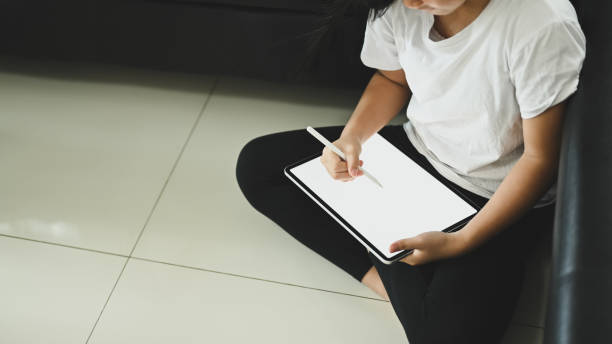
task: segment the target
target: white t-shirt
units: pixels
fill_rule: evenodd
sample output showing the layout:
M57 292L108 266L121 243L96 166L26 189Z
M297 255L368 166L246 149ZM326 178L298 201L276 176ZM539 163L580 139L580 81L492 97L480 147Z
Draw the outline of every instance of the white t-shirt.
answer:
M475 20L452 37L444 38L432 30L435 16L424 11L406 8L400 0L396 0L381 17L367 23L361 59L366 66L382 70L404 70L412 95L407 111L408 122L403 125L408 138L419 152L424 155L443 176L460 186L489 199L524 151L521 118L532 118L564 100L576 90L585 54L585 39L574 9L568 0L491 0ZM556 188L554 184L535 206L544 206L554 201Z

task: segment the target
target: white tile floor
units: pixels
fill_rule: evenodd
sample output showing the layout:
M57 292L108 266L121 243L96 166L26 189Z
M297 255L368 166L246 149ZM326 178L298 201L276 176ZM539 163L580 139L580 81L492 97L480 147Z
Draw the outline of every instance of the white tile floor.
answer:
M221 78L100 65L72 65L1 58L0 63L0 287L0 343L265 343L372 343L407 343L403 330L390 304L294 239L250 207L243 198L234 179L235 160L241 147L251 138L271 132L315 126L345 124L361 92L293 86L236 78ZM541 343L543 332L549 246L533 257L521 299L504 343Z

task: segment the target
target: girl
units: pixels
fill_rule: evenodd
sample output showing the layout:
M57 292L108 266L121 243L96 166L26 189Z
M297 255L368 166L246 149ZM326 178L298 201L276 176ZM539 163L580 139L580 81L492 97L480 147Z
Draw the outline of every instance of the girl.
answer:
M430 172L444 178L482 207L476 216L462 229L456 233L428 232L412 238L400 238L390 246L391 251L414 249L413 254L392 265L382 264L282 174L283 167L320 149L319 143L302 129L258 137L247 144L240 153L236 173L241 190L252 205L297 239L391 302L411 344L432 343L495 343L501 339L513 314L523 278L523 256L540 235L551 229L554 215L555 185L565 100L576 90L585 52L585 39L571 4L566 0L369 0L370 15L367 22L361 56L364 64L377 70L364 91L348 123L343 127L316 128L327 138L340 137L333 143L347 154L345 162L329 149L323 149L321 161L333 179L346 182L362 176L356 166L368 163L359 160L362 144L377 132ZM407 122L400 126L386 125L408 101Z

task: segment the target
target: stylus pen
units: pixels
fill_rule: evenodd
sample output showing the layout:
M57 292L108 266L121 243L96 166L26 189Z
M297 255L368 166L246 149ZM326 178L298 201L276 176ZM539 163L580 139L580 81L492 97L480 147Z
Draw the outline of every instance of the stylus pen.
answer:
M310 126L308 126L306 130L326 146L328 147L338 155L344 160L346 161L345 155L339 148L334 145L323 136ZM360 166L357 167L364 173L364 175L371 180L381 188L383 188L382 184L368 172Z

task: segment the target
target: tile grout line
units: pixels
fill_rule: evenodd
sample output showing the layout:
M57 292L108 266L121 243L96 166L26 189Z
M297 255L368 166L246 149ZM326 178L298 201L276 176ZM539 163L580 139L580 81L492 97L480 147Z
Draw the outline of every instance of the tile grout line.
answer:
M214 270L172 263L146 258L137 257L129 257L132 259L154 263L162 264L181 268L199 271L219 274L236 277L260 281L288 286L325 292L360 298L384 302L389 302L384 300L370 297L347 293L305 286L284 282L271 280L255 277Z
M157 197L133 246L109 294L84 344L88 344L110 300L115 290L136 247L154 212L167 186L169 181L177 166L193 134L208 104L219 81L219 77L217 76L214 81L199 113L173 165Z
M295 287L320 291L349 296L387 302L381 299L373 298L352 294L317 288L299 285L283 282L242 275L191 266L155 260L147 258L137 257L133 256L129 258L149 262L167 265L187 269L220 274L243 278L256 280ZM39 240L15 236L0 233L0 237L6 237L18 240L23 240L55 246L63 247L85 251L127 258L127 255L118 254L110 252L96 250L74 246L63 244ZM538 329L544 329L545 327L512 320L509 324Z
M97 325L103 313L107 306L110 299L113 294L120 279L129 261L129 257L126 257L126 259L121 271L120 272L107 298L90 332L88 336L87 337L85 344L89 343L89 339L90 340Z
M114 256L119 257L128 258L128 256L123 254L116 253L86 248L59 243L41 240L24 237L22 237L6 234L0 233L0 237L5 237L14 239L21 240L29 241L39 243L55 246L57 246L74 249L84 251L102 254Z
M186 269L199 271L219 274L248 279L256 280L271 283L319 291L348 296L384 302L388 302L388 301L376 298L341 292L299 285L290 283L271 280L249 276L202 268L167 262L146 258L132 256L131 259L160 264ZM526 323L511 320L510 324L538 329L544 329L544 327L537 325L533 325Z
M380 299L367 297L358 295L311 287L299 285L278 281L270 280L243 275L219 271L197 267L150 259L148 258L130 256L115 253L91 249L68 245L64 244L45 241L9 235L0 233L0 237L6 237L18 240L30 241L54 246L58 246L90 252L114 256L118 257L129 258L149 262L167 265L187 269L220 274L249 279L257 280L272 283L326 292L355 297L369 299L379 301L385 301ZM509 324L538 329L544 329L545 327L512 320Z
M130 252L128 257L132 257L132 255L144 232L165 190L189 142L202 117L205 110L217 86L219 81L219 76L214 81L212 86L206 99L186 139L172 167L170 172L167 177L149 214Z
M33 242L79 250L89 252L102 254L125 258L129 258L144 261L178 267L187 269L220 274L243 278L263 281L278 284L297 287L314 290L350 296L375 300L380 301L384 301L384 300L353 294L324 289L317 288L295 284L279 281L265 279L244 275L208 269L194 266L184 265L168 262L155 260L147 258L131 256L109 252L74 246L46 241L27 238L14 236L0 233L0 237L6 237L18 240L32 241ZM521 323L516 323L516 324L533 327L534 325L523 324Z

